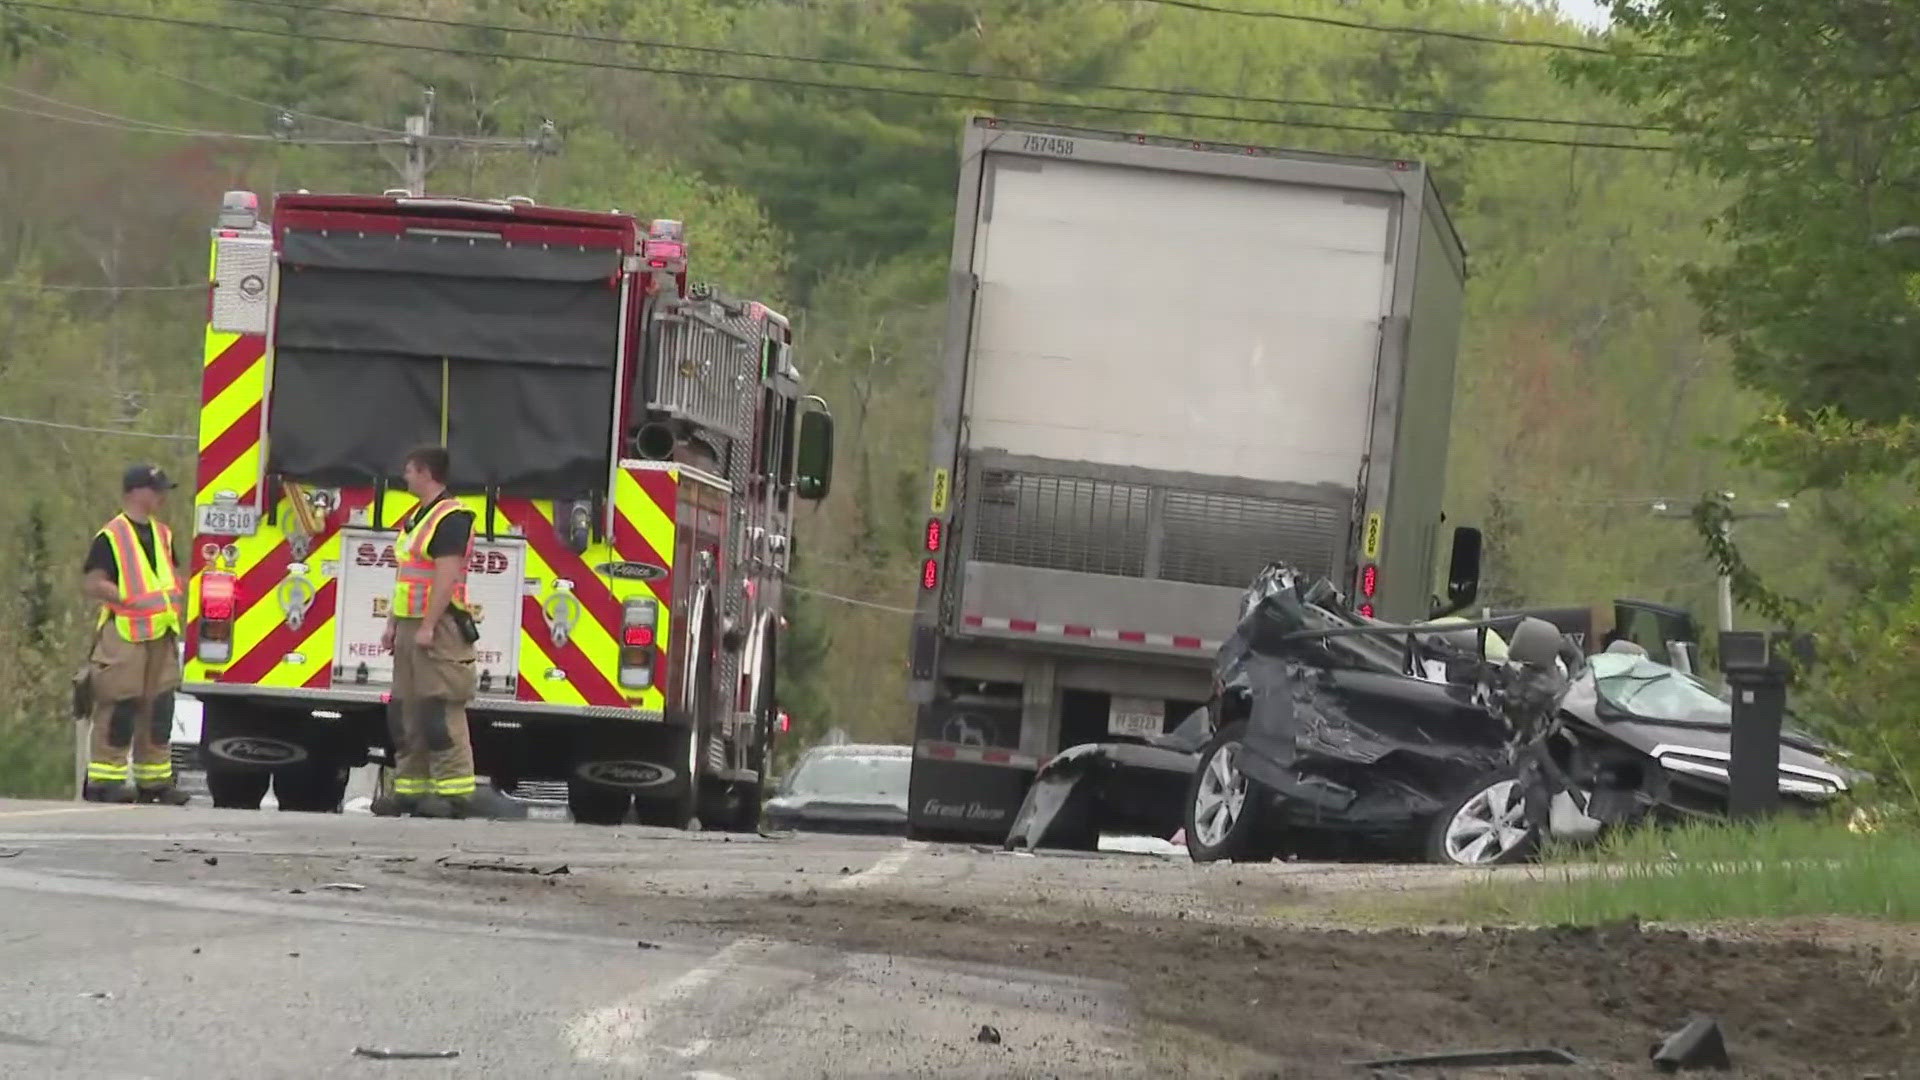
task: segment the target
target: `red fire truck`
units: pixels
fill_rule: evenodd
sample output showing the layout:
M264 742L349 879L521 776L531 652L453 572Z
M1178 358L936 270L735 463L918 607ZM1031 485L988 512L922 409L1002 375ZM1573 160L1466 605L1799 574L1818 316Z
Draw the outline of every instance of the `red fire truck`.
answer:
M796 501L824 498L831 478L833 426L825 401L803 394L789 321L774 310L689 281L687 238L680 222L538 206L526 199L280 194L265 221L254 193L229 192L213 231L184 689L204 702L202 754L216 805L258 808L270 784L282 809L329 811L340 806L349 767L391 758L385 715L392 656L381 648L397 523L413 504L397 473L409 446L443 443L453 459L450 487L477 515L468 586L481 632L470 724L478 771L504 790L563 782L576 821L616 824L633 808L643 823L753 829L778 711L774 666Z

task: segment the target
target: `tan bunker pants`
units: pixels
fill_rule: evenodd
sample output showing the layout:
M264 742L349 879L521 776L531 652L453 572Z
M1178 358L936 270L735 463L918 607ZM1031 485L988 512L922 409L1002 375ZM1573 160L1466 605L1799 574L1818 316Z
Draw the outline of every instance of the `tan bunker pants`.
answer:
M431 794L450 799L466 799L474 794L476 782L466 709L477 688L473 646L462 640L451 616L443 615L435 627L431 645L423 649L414 639L422 620L402 617L395 624L393 686L388 709L389 729L395 752L393 794L406 800Z
M131 643L110 623L101 629L91 656L92 734L86 778L90 784L112 787L132 780L139 789L154 790L170 787L174 781L170 749L175 693L180 685L179 638L171 632L154 641Z

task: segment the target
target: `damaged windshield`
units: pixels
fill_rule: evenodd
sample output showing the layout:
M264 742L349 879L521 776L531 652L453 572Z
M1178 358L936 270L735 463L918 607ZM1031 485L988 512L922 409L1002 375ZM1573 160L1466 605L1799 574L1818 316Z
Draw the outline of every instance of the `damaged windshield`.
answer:
M1674 669L1641 656L1626 654L1604 653L1591 658L1590 663L1598 695L1603 702L1624 713L1651 720L1725 724L1730 722L1730 706L1703 683Z

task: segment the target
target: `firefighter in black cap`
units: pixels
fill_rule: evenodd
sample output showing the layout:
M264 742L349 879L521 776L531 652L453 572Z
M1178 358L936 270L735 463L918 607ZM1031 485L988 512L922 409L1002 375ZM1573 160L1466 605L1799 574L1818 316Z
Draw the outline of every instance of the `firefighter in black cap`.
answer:
M157 465L143 464L128 468L124 474L122 510L96 533L82 569L85 595L102 603L89 665L93 729L83 797L91 801L121 803L136 801L181 805L189 798L175 786L170 749L174 697L181 680L181 649L185 620L184 591L171 531L156 518L175 484Z

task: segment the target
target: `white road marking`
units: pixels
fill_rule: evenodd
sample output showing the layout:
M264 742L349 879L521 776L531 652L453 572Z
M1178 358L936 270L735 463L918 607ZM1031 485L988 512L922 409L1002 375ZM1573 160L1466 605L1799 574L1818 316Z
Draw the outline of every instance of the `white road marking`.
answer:
M95 805L0 812L0 818L15 818L80 813L90 813L141 809L137 804L117 804L115 805Z
M576 1059L631 1068L646 1064L648 1038L655 1023L668 1009L698 994L745 963L752 954L763 953L775 944L766 939L747 937L731 943L700 964L662 986L652 987L607 1006L578 1016L568 1023L563 1034ZM693 1057L706 1047L697 1047L697 1042L674 1051L684 1057Z
M878 860L871 866L861 871L835 879L825 886L829 889L855 889L864 887L897 875L922 845L914 841L905 841L901 847Z

